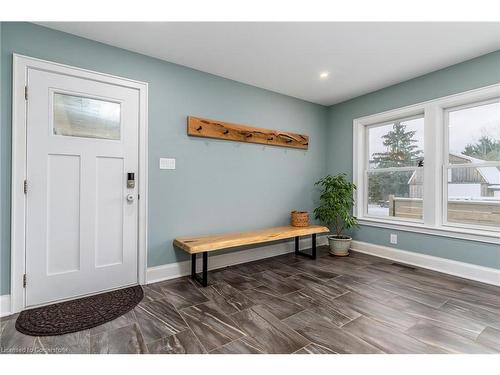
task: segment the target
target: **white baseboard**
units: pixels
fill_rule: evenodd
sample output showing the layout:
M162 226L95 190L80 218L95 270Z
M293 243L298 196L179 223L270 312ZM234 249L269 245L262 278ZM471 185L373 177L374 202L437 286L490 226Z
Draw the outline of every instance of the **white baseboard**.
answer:
M359 241L352 241L352 250L387 259L460 277L477 281L500 286L500 270L432 256ZM210 270L253 261L284 254L294 251L294 242L281 242L252 249L237 251L225 254L210 256L208 265ZM175 278L190 274L190 260L154 267L147 268L147 284ZM11 300L10 295L1 295L0 300L0 317L11 315ZM300 249L310 248L310 238L300 239ZM327 245L327 236L318 236L317 246ZM201 259L199 259L198 269L201 268Z
M287 241L259 247L254 249L243 250L225 254L212 256L209 257L209 270L211 270L248 262L289 253L294 251L294 241ZM179 262L155 267L151 267L147 269L146 282L147 284L189 275L191 271L191 266L190 261ZM0 298L0 318L11 314L11 295L2 295ZM300 249L308 249L311 245L311 238L302 238L299 244ZM317 246L322 246L327 244L327 239L325 235L317 237ZM198 269L201 269L201 259L198 259Z
M9 295L1 295L0 298L0 317L11 315L11 296Z
M287 241L246 250L242 250L224 254L209 256L208 269L212 270L242 263L244 263L285 254L294 251L294 241ZM148 268L146 278L148 284L175 278L191 274L191 260L186 261L174 263ZM300 238L299 249L307 249L311 247L311 238ZM317 246L322 246L327 244L327 236L317 236ZM198 259L198 270L201 269L201 259Z
M351 248L356 251L388 259L407 264L440 272L456 276L481 282L500 286L500 270L471 264L409 251L358 241L353 241Z

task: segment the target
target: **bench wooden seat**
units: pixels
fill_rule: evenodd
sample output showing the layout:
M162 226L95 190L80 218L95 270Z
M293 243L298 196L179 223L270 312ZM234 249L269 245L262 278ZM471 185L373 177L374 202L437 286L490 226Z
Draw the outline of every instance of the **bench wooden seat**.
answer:
M327 227L316 225L312 225L307 227L282 226L253 231L206 236L184 237L179 237L174 240L174 245L192 255L192 277L204 286L208 284L207 278L208 264L208 252L226 249L240 246L256 244L285 239L295 238L295 253L315 259L316 257L316 234L330 232ZM299 237L312 235L312 247L311 254L306 253L299 250ZM203 263L202 278L200 278L196 272L196 255L201 252L203 256Z

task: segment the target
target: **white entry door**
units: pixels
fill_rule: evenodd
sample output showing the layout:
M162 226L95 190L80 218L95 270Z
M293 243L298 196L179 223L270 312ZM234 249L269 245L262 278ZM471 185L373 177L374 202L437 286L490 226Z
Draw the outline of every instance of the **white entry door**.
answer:
M134 89L90 79L30 68L27 74L28 89L27 114L27 167L26 234L26 307L92 294L138 283L138 258L137 243L138 227L137 180L134 187L127 182L138 176L139 92Z

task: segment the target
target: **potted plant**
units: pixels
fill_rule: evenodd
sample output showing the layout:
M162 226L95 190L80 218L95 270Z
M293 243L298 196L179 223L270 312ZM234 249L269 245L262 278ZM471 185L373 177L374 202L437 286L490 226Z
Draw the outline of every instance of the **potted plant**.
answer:
M348 256L352 238L343 232L358 225L356 218L352 216L352 209L354 202L354 193L357 187L352 182L348 181L345 172L334 176L328 175L320 179L315 185L320 186L321 192L319 206L314 210L315 218L319 220L327 226L335 228L335 235L328 236L330 250L330 254L338 256Z

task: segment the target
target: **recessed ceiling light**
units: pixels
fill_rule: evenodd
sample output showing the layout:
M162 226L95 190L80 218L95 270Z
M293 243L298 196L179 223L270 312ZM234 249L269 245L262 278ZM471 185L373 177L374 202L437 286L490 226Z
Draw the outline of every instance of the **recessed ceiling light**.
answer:
M320 78L325 79L329 76L329 72L324 72L320 73Z

